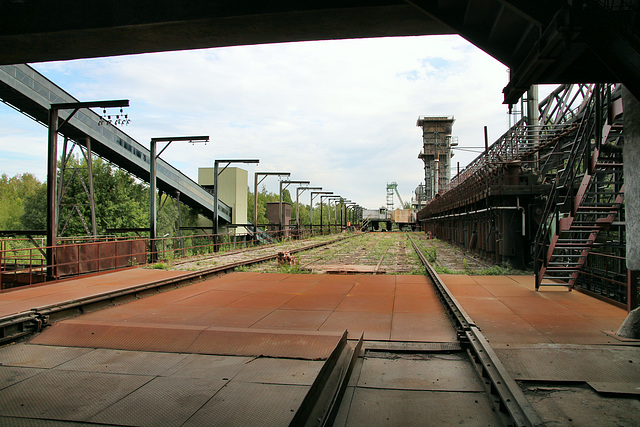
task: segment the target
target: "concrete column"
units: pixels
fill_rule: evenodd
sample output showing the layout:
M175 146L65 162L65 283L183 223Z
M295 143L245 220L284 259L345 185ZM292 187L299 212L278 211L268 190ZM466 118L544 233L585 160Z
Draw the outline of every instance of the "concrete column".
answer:
M624 114L623 118L624 134L624 146L623 150L625 194L626 242L626 265L630 273L628 282L629 286L636 286L637 282L636 278L640 267L640 170L638 166L640 162L640 101L623 86L622 90ZM626 328L626 334L620 334L637 338L640 334L640 313L637 309L630 312L625 322ZM632 310L637 303L637 295L635 289L629 289L628 296L628 309ZM633 329L633 334L629 331Z
M626 223L626 263L629 270L640 270L640 169L637 165L640 165L640 103L624 86L622 90L624 113L624 147L623 152L624 168Z

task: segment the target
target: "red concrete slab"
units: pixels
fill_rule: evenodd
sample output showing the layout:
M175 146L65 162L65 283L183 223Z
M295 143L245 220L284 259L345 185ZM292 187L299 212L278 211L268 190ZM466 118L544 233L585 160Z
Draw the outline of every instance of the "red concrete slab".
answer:
M284 294L268 292L255 292L227 304L227 307L240 308L255 308L257 309L270 308L274 309L279 307L295 297L291 294Z
M348 294L336 309L336 311L363 312L386 313L390 313L393 311L394 295L372 295L368 294L360 295L354 295Z
M281 306L280 308L285 309L308 310L335 310L347 295L335 293L329 293L325 294L317 292L312 294L308 292L303 294L296 296Z
M400 313L394 312L392 321L392 325L390 339L393 341L412 341L435 342L450 342L457 341L456 333L449 319L443 312L421 313Z
M349 338L358 339L363 332L365 340L389 340L390 336L392 318L392 314L365 312L339 312L337 311L332 313L319 330L327 332L338 332L345 329L349 330Z
M267 329L295 330L318 331L332 312L328 310L323 311L315 310L276 310L271 313L254 324L252 328Z
M393 308L393 313L427 313L435 311L445 313L442 304L436 296L416 295L396 295Z

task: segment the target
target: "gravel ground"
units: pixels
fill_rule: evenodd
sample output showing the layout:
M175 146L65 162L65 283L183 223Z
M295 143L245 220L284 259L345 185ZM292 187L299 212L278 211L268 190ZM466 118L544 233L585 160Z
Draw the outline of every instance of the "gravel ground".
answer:
M327 242L347 236L350 237L324 246L291 254L296 263L281 265L275 260L247 266L239 267L237 271L304 273L324 273L345 274L352 273L375 274L424 274L424 270L408 238L408 233L439 273L478 274L519 274L524 273L515 270L496 267L472 254L437 239L427 239L424 233L377 232L373 233L353 233L329 236L321 236L303 240L293 240L278 244L238 250L179 261L169 266L169 269L194 271L256 258L266 255L289 251L321 242Z

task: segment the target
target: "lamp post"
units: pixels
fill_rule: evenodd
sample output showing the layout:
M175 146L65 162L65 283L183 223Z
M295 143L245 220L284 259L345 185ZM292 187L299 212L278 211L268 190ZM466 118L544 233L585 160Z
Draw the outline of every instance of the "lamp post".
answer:
M347 224L347 207L350 202L351 204L351 200L346 199L342 199L341 202L341 217L340 224L341 228L345 228Z
M328 218L329 232L331 232L331 201L334 200L334 210L335 208L335 200L340 198L342 197L338 195L335 195L331 196L327 196Z
M322 213L323 209L323 198L328 197L335 197L337 196L325 195L321 195L320 198L320 223L321 235L323 232L323 217ZM329 231L331 225L329 220ZM332 192L328 194L333 194ZM330 210L329 213L330 215Z
M300 224L299 211L299 199L300 193L305 191L306 190L322 190L322 187L298 187L296 190L296 220L297 228L300 229L301 223Z
M70 103L52 103L49 108L48 121L48 153L47 176L47 225L46 248L47 275L50 277L54 275L54 253L53 248L57 243L58 209L56 197L57 193L57 135L61 128L82 108L104 108L129 107L129 100L106 100L104 101L74 102ZM62 123L59 124L59 110L73 110Z
M255 172L254 183L254 234L257 240L257 199L258 185L268 176L290 176L290 172ZM259 176L263 176L263 178L259 180L258 179Z
M191 143L204 142L209 142L209 136L180 136L178 137L165 137L151 138L150 143L150 157L149 161L150 167L150 176L149 180L150 184L150 239L151 261L152 263L157 261L157 250L156 246L157 232L157 222L156 181L157 173L156 164L159 157L170 144L175 141L186 141ZM166 143L166 145L157 154L157 143Z
M354 202L350 202L345 205L346 215L346 225L347 227L351 226L354 221L353 222L355 211L355 209L357 205L358 204ZM349 215L349 209L351 209L351 215Z
M327 191L323 191L313 192L314 191L310 192L310 228L312 231L313 223L313 201L316 195L323 194L332 194L332 192ZM322 218L322 212L321 214L321 220Z
M293 180L294 181L288 180L282 180L280 181L279 204L279 229L282 230L283 226L283 216L282 207L283 199L282 194L284 189L285 189L291 184L303 184L308 185L311 181ZM283 184L287 184L284 187L283 189Z
M213 210L214 217L214 243L215 251L219 250L218 249L217 242L219 230L218 211L218 177L220 173L224 172L228 166L232 163L259 164L259 159L225 159L223 160L214 160L214 212ZM219 164L226 163L220 172L218 172Z

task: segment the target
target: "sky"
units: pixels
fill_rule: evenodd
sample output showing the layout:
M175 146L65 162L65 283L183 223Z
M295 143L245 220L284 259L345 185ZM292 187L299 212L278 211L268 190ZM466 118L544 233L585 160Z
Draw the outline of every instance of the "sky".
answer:
M458 138L460 147L484 147L483 127L488 126L490 144L509 128L507 109L502 103L502 90L508 81L508 68L457 35L304 42L234 47L31 64L36 69L79 100L130 99L130 107L124 110L132 122L121 129L146 147L152 137L195 135L210 135L211 141L206 144L173 143L161 156L196 182L198 167L211 167L215 159L258 158L260 165L247 165L250 189L255 171L290 171L292 180L305 180L368 208L386 206L386 183L396 182L403 200L410 200L416 187L424 180L423 162L417 157L422 147L421 129L416 126L418 116L454 116L453 136ZM0 174L14 175L30 171L41 180L46 180L46 128L0 103ZM451 163L463 167L478 155L462 148L456 151ZM278 178L269 177L263 182L268 191L278 193Z

